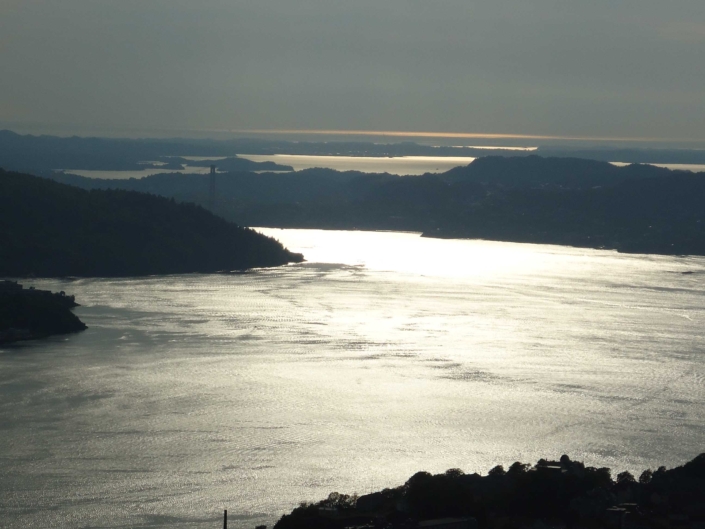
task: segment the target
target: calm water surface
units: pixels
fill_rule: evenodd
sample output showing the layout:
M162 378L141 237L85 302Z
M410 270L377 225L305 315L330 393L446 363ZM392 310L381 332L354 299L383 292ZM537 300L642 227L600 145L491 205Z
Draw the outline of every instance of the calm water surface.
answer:
M72 170L74 169L65 170L64 172L89 178L104 179L128 179L133 178L140 179L151 175L169 173L194 174L207 174L211 171L209 167L186 166L186 168L181 170L152 168L139 170L119 170L115 171L109 170Z
M279 164L292 166L296 171L313 168L327 168L342 171L359 171L369 173L387 173L399 175L419 175L427 173L440 173L445 172L455 167L468 165L474 161L474 157L446 157L424 156L384 157L321 156L297 155L246 155L237 156L258 162L271 161Z
M270 524L301 501L322 499L330 492L360 493L401 484L418 470L439 472L451 467L484 473L494 465L568 455L620 471L682 463L703 451L705 408L705 258L638 256L552 246L424 239L415 234L262 229L308 257L308 263L242 274L153 277L135 279L35 280L24 284L75 293L82 306L75 311L91 328L83 333L0 349L0 524L4 527L218 527L221 509L228 508L233 526L251 528L260 523Z

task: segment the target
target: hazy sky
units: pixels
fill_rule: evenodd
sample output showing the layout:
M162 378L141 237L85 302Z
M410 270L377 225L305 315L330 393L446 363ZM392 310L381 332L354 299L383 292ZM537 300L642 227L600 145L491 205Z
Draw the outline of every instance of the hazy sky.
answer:
M194 130L199 129L336 129L476 132L552 135L705 139L705 0L294 0L0 0L0 122L75 127Z

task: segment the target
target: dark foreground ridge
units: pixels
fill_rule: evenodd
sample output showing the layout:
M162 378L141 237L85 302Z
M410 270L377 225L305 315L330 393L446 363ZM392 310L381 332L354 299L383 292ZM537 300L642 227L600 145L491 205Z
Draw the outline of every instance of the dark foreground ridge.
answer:
M193 204L178 204L171 200L142 193L114 190L84 190L28 175L0 170L0 276L17 277L33 275L46 277L69 276L128 276L240 270L257 267L267 267L302 261L303 257L287 250L278 242L249 229L232 224Z
M72 308L78 306L73 295L67 296L64 292L56 293L32 288L24 289L22 285L12 281L0 281L0 345L22 340L26 340L42 338L56 334L66 334L86 330L86 326L78 317L71 312Z
M637 479L628 472L622 472L613 479L609 468L586 467L564 455L559 461L540 460L535 466L516 462L506 470L500 466L493 468L486 476L464 474L460 469L451 469L442 474L417 473L402 486L358 497L332 493L326 500L313 504L303 504L277 522L273 529L338 529L357 527L400 529L426 528L451 529L591 528L638 529L702 528L705 523L705 452L683 466L667 470L663 466L655 471L645 470Z

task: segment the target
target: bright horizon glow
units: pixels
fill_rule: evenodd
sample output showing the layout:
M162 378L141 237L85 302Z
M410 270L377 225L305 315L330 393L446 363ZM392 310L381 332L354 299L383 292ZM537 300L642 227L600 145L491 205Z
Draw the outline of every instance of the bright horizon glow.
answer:
M427 138L491 139L516 139L541 140L590 141L643 142L684 142L697 143L705 141L705 139L691 138L666 138L644 137L611 137L544 135L528 134L490 133L458 132L406 131L399 131L387 130L383 131L367 130L314 129L251 129L247 130L223 129L221 130L211 130L211 132L227 132L236 134L287 135L302 135L377 136Z
M468 148L482 150L496 150L519 151L534 151L538 150L538 147L522 147L500 146L464 145L454 145L450 147L457 148Z
M586 142L616 142L672 145L676 143L695 144L705 144L705 139L695 138L622 137L576 136L497 133L452 132L334 129L245 129L223 128L188 128L166 127L156 129L140 128L113 127L109 131L106 125L88 130L82 130L78 124L67 124L63 127L46 124L42 126L37 124L27 127L20 124L0 121L0 130L8 130L23 135L47 135L61 137L77 136L86 137L127 138L136 139L157 138L164 139L175 138L198 139L206 138L220 139L207 134L233 135L238 139L248 135L283 136L326 136L363 136L383 138L420 138L494 140L544 140ZM528 151L538 150L540 146L470 145L432 145L432 147L451 147L481 149L523 150ZM705 150L705 147L672 147L668 149Z

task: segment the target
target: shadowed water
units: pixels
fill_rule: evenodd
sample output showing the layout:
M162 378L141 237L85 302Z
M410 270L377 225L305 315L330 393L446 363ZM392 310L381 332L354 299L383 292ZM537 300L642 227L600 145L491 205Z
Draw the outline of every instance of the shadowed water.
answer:
M401 484L418 469L438 472L453 467L484 473L494 465L569 454L572 458L621 470L680 464L704 450L705 363L703 342L705 258L623 255L612 252L522 244L424 239L414 234L264 229L310 260L300 265L228 275L192 275L131 279L25 280L25 284L75 293L82 306L75 311L90 327L83 333L0 349L0 507L4 527L218 527L222 509L228 507L231 526L251 528L260 523L270 524L301 501L322 499L330 492L360 493Z

